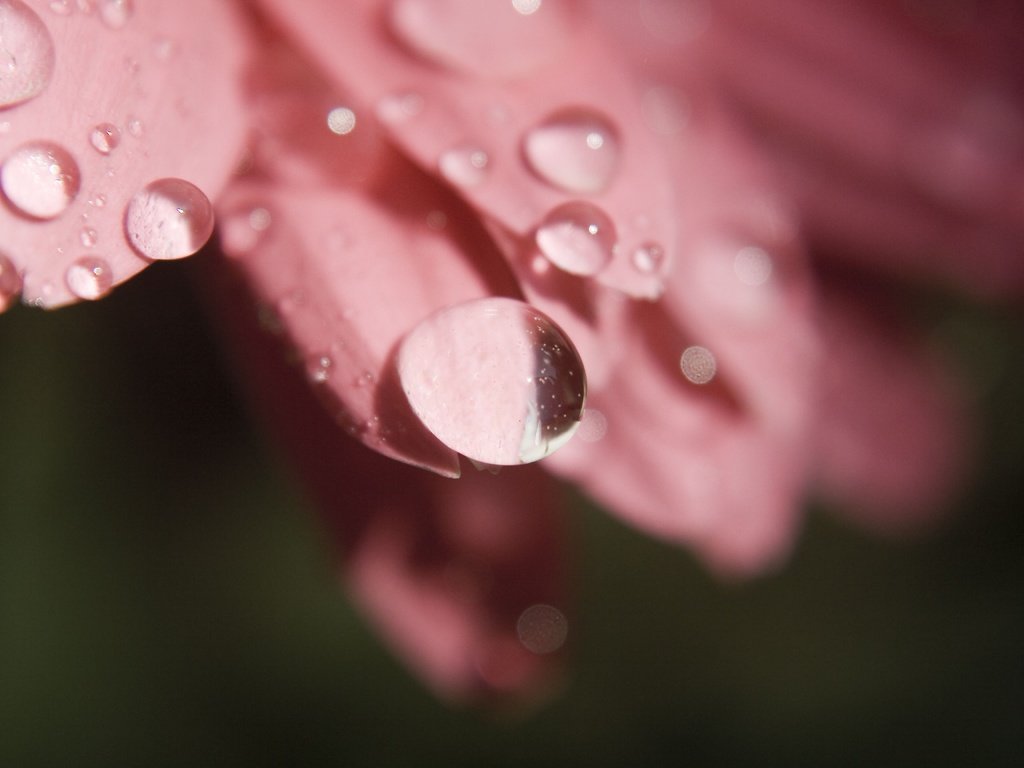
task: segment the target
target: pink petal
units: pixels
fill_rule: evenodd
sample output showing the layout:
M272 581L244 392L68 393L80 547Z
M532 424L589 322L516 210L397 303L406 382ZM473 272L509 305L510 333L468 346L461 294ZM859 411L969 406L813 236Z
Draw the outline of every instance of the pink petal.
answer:
M823 492L851 517L877 530L900 532L919 526L943 510L964 479L971 441L962 389L936 355L909 336L883 298L877 295L865 302L855 303L856 295L833 293L823 305L822 327L827 347L821 415L816 424L818 479Z
M238 160L244 125L236 86L245 42L230 4L182 0L173 2L61 4L33 0L5 3L0 13L31 13L43 30L29 48L53 44L53 70L39 75L45 82L36 94L0 111L0 148L5 198L0 213L4 253L23 284L24 301L49 308L98 296L150 264L127 240L126 209L133 196L153 181L168 177L185 179L211 195L217 193Z
M635 116L640 111L639 95L599 30L571 4L544 4L528 18L518 15L510 2L447 1L428 5L433 15L417 16L427 5L420 0L391 4L368 0L342 6L322 0L301 5L267 0L262 5L315 52L323 67L363 102L375 105L391 138L423 168L446 178L475 207L523 240L532 234L548 213L561 204L582 197L611 216L620 246L596 279L635 295L653 297L660 292L660 280L633 268L629 255L644 242L657 241L669 253L675 253L671 220L672 186L657 149L656 139ZM531 156L535 165L560 157L568 164L548 178L528 166ZM587 169L579 143L593 139L599 169ZM528 137L535 128L544 132L532 151ZM584 126L596 118L607 130L588 131ZM508 61L528 68L528 73L506 71ZM599 176L611 174L603 191L587 191L601 186ZM558 153L560 146L576 147L578 151ZM613 150L620 156L614 163L606 159ZM552 132L552 121L563 127Z

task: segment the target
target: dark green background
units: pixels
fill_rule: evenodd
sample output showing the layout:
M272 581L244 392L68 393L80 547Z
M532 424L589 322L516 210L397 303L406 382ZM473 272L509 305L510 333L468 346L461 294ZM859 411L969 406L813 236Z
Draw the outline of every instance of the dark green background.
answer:
M920 540L895 542L868 537L815 510L792 563L780 574L733 587L714 582L687 554L642 537L567 494L578 544L573 560L579 604L570 629L574 662L564 695L528 716L496 718L441 706L383 650L333 585L331 563L299 494L243 411L179 265L160 265L101 303L48 313L16 308L0 320L0 766L271 765L407 766L908 765L1021 765L1024 754L1024 524L1022 498L1024 339L1011 317L958 306L954 327L965 363L981 372L989 434L980 477L953 524Z

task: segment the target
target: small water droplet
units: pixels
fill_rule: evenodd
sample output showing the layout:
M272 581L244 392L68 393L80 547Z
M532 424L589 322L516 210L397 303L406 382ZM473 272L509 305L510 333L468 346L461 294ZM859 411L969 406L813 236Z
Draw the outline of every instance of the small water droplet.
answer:
M121 29L127 24L131 17L134 11L132 0L99 0L98 8L101 21L110 29Z
M479 185L487 178L489 163L489 158L486 152L478 147L466 145L454 148L443 153L439 159L439 169L441 173L449 182L462 187L470 187Z
M175 178L163 178L150 183L132 198L125 212L125 229L132 246L144 256L151 259L178 259L194 254L209 240L214 226L214 216L211 204L203 192L189 182Z
M613 254L617 237L611 220L602 210L589 203L576 201L564 204L552 210L537 229L535 236L536 243L542 254L557 267L569 273L586 276L597 274L606 266Z
M377 116L382 122L392 125L397 125L408 121L422 112L424 104L423 98L420 94L413 92L403 92L385 97L377 105Z
M746 285L755 286L763 285L770 279L773 268L772 258L767 252L757 246L749 246L741 249L736 253L734 260L734 268L737 278Z
M145 131L143 122L138 118L134 117L130 117L126 124L127 130L129 134L136 138L141 138Z
M620 156L618 136L607 118L593 110L582 108L559 111L528 132L523 141L523 151L528 166L540 179L557 188L569 192L583 194L595 194L607 188L615 176Z
M357 388L365 388L375 384L376 378L372 372L368 370L365 370L353 379L353 385Z
M327 117L327 125L329 130L336 135L346 135L352 132L356 126L356 115L354 111L346 107L335 107L328 112Z
M120 143L121 139L121 133L118 127L113 124L108 122L97 124L90 133L89 139L90 143L100 154L107 155L111 153Z
M0 108L8 107L36 97L48 86L53 73L55 62L54 44L46 25L30 7L20 0L1 0L0 5Z
M498 466L528 463L541 459L565 443L578 428L587 384L581 359L566 335L547 317L525 303L505 298L484 298L448 307L421 322L402 342L397 360L400 379L413 411L441 442L472 460Z
M322 384L328 381L330 377L333 361L328 355L315 355L308 360L306 366L307 375L310 381L316 384Z
M665 261L665 252L663 247L658 243L652 241L643 243L634 250L631 259L633 265L637 270L646 274L652 274L660 272Z
M0 251L0 312L6 311L16 299L22 290L22 276L10 259Z
M77 0L77 5L80 11L86 14L90 14L94 11L97 0Z
M222 226L222 242L225 252L231 255L241 255L251 252L258 244L272 223L272 215L267 208L260 206L241 209L230 214L224 219Z
M88 203L92 206L96 208L102 208L106 206L107 200L106 196L101 193L97 193L89 198Z
M52 219L64 212L77 195L80 185L80 171L73 157L62 146L49 142L38 142L24 145L15 150L4 162L0 172L0 187L7 199L18 212L35 219Z
M519 13L523 15L531 15L541 8L542 0L512 0L513 8Z
M684 376L692 383L700 385L707 384L712 381L716 374L717 366L715 358L711 352L702 346L692 346L684 350L680 359L680 368Z
M164 62L168 61L174 56L177 47L174 41L167 38L161 38L156 41L154 51L155 56L158 61Z
M68 16L73 12L74 8L71 0L52 0L49 4L51 11L60 16Z
M518 618L516 626L517 636L524 647L531 652L537 654L547 654L555 652L564 645L568 634L568 623L564 614L552 605L538 604L527 608Z
M88 248L94 247L98 241L98 235L97 230L91 227L84 227L80 232L80 241L83 247Z
M87 300L94 300L100 298L109 292L113 284L113 275L109 264L103 259L93 256L85 256L74 261L68 268L65 274L65 281L70 291L79 298Z

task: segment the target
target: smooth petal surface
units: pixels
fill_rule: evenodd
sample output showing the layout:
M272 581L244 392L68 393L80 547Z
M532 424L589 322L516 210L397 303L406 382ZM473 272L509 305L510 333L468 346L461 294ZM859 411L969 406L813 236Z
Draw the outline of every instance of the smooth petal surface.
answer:
M126 209L133 197L151 182L168 177L186 179L212 197L217 194L239 159L245 127L237 88L245 42L231 4L183 0L176 2L144 2L52 3L32 0L0 6L27 8L38 19L53 50L52 70L38 93L0 110L0 157L3 192L0 216L4 254L20 278L24 302L49 308L100 295L152 263L133 248L126 236ZM20 34L10 26L2 35Z
M640 95L599 29L571 2L549 2L525 18L507 2L408 2L392 4L369 0L338 5L324 0L296 4L267 0L261 5L312 50L322 67L363 102L374 105L391 138L423 168L444 178L484 215L521 238L529 237L556 206L583 197L612 219L620 246L595 278L635 296L656 297L662 289L659 278L634 268L629 255L645 242L655 241L671 255L675 253L672 184L655 146L657 137L635 118L641 110ZM600 167L592 174L576 160L586 149L558 155L571 166L547 179L529 166L529 157L551 158L548 144L531 154L528 138L534 129L546 129L567 115L568 124L554 143L589 144ZM488 71L487 62L511 60L528 72ZM471 67L461 62L474 61L481 37L489 42L488 56ZM588 130L584 127L594 114L606 130ZM569 179L572 192L550 179ZM612 164L606 158L613 147L619 158ZM609 174L606 187L594 179Z

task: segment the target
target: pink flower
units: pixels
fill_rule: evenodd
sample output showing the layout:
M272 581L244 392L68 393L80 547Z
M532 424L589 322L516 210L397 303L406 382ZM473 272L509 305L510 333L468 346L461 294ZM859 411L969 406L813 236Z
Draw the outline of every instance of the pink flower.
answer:
M195 254L211 234L216 206L223 260L207 275L214 307L239 370L322 510L353 595L398 651L441 693L461 697L530 689L549 679L566 634L564 537L554 484L532 461L580 487L635 527L688 546L723 574L752 574L778 563L791 548L808 490L839 500L857 519L884 530L904 530L932 517L963 473L967 439L963 395L952 371L904 318L892 277L961 286L983 297L1017 297L1023 284L1024 130L1019 12L1013 2L921 4L653 0L628 5L610 0L392 0L133 3L129 0L0 0L0 308L16 297L45 308L102 296L152 262ZM460 454L482 465L522 465L498 473L461 471Z

